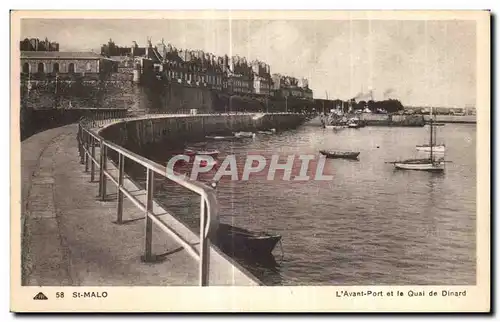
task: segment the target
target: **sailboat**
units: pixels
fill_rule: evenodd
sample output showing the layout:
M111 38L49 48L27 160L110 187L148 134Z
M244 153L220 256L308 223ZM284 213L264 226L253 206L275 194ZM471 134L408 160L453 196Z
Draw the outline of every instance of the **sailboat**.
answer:
M438 157L437 159L435 150L436 146L435 141L436 136L435 131L436 126L431 113L431 117L429 122L430 130L430 139L428 144L421 147L428 147L429 154L429 158L417 158L400 161L388 162L393 163L396 169L409 170L433 171L440 172L444 171L446 162L443 156ZM439 123L437 126L442 126Z
M417 151L426 152L431 152L431 148L433 153L444 153L446 149L446 145L443 143L439 144L436 144L432 145L428 144L416 145L416 149ZM440 126L444 126L444 123L442 123L432 122L433 126L436 127ZM436 137L434 134L434 138ZM431 130L432 132L432 127Z

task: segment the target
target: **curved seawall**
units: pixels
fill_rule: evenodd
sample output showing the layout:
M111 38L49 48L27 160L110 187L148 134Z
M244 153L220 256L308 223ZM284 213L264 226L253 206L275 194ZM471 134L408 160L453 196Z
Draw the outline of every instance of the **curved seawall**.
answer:
M104 138L133 151L139 151L142 147L154 143L162 142L174 146L187 141L203 140L206 135L221 135L228 134L239 131L247 131L264 130L274 128L278 130L283 130L295 128L304 123L307 117L301 114L281 113L274 114L225 114L185 115L167 115L149 116L132 119L110 125L100 131L100 133Z

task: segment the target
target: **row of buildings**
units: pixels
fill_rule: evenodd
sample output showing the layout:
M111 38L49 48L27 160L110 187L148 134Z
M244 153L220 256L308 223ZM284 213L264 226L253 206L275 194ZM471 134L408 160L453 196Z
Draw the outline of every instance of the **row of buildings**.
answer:
M313 94L306 79L301 79L279 74L271 74L270 66L264 62L257 60L249 61L244 57L236 55L231 57L227 55L219 56L199 50L192 50L178 49L170 44L165 44L163 40L154 47L150 39L146 47L139 47L135 41L130 47L119 47L110 39L109 42L101 46L101 55L119 63L116 70L126 72L131 68L141 70L142 75L147 68L152 68L155 75L159 78L189 86L200 86L228 92L232 94L267 96L281 96L285 97L292 96L300 98L312 99Z
M55 42L50 42L46 37L45 40L41 40L37 38L30 38L32 39L25 38L24 40L20 41L20 50L23 51L39 51L43 52L48 51L59 51L59 43Z
M111 74L133 75L133 80L140 82L141 78L152 77L187 86L204 87L237 95L275 96L286 97L292 96L297 98L312 99L313 95L306 79L301 79L279 74L271 74L270 65L257 60L247 61L245 57L235 56L219 56L199 50L190 50L178 49L162 41L154 47L150 40L146 47L141 47L134 41L130 47L117 46L111 39L107 44L102 45L100 53L88 52L59 52L57 43L57 50L39 50L43 48L53 48L47 40L42 43L25 39L21 44L21 74L25 77L41 78L46 77L70 77L74 75L83 76L99 76Z

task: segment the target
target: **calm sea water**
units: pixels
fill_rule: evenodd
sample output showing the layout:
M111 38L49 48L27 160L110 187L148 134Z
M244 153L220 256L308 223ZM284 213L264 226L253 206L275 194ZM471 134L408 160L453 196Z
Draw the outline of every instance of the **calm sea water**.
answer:
M236 142L207 142L206 146L219 149L223 155L235 154L240 161L248 154L279 154L284 157L293 154L317 154L320 149L351 149L361 152L359 161L336 159L327 160L324 173L333 174L333 180L293 182L278 180L268 181L260 177L250 177L250 181L231 181L224 177L217 188L221 210L221 221L251 230L274 232L282 234L282 248L279 244L275 250L276 266L271 268L244 262L242 264L269 285L375 285L392 284L429 285L476 284L476 196L475 125L461 124L448 124L438 130L438 140L447 144L446 159L453 162L447 164L444 174L395 170L393 166L383 162L418 156L414 146L428 141L428 128L367 127L360 129L347 129L337 132L306 124L298 129ZM156 198L175 212L177 216L196 231L198 224L193 214L198 214L199 200L185 190L163 180L157 183ZM171 154L165 147L159 147L147 153L149 158L165 163Z

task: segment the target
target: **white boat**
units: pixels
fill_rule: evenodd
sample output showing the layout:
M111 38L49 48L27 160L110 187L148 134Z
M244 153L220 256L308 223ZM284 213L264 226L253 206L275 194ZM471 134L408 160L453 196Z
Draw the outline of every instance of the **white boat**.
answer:
M398 161L394 162L394 166L398 169L407 170L434 171L444 171L445 167L445 163L444 160L433 160L429 158L424 159L410 159L398 162Z
M348 121L347 126L350 128L358 128L362 127L362 125L359 119L357 118L352 118Z
M219 140L233 140L237 137L233 136L205 136L206 139Z
M441 145L436 145L432 146L433 153L444 153L446 148L444 144L439 144ZM424 152L430 152L431 148L431 147L429 144L425 144L423 145L418 145L416 146L416 150Z
M271 130L263 130L257 131L257 133L262 134L266 134L271 135L275 133L276 133L276 129L274 128L269 129Z
M238 132L234 133L234 136L240 138L251 138L255 137L255 133L251 132Z
M345 125L325 125L326 130L327 129L331 129L336 130L342 129L348 127Z

